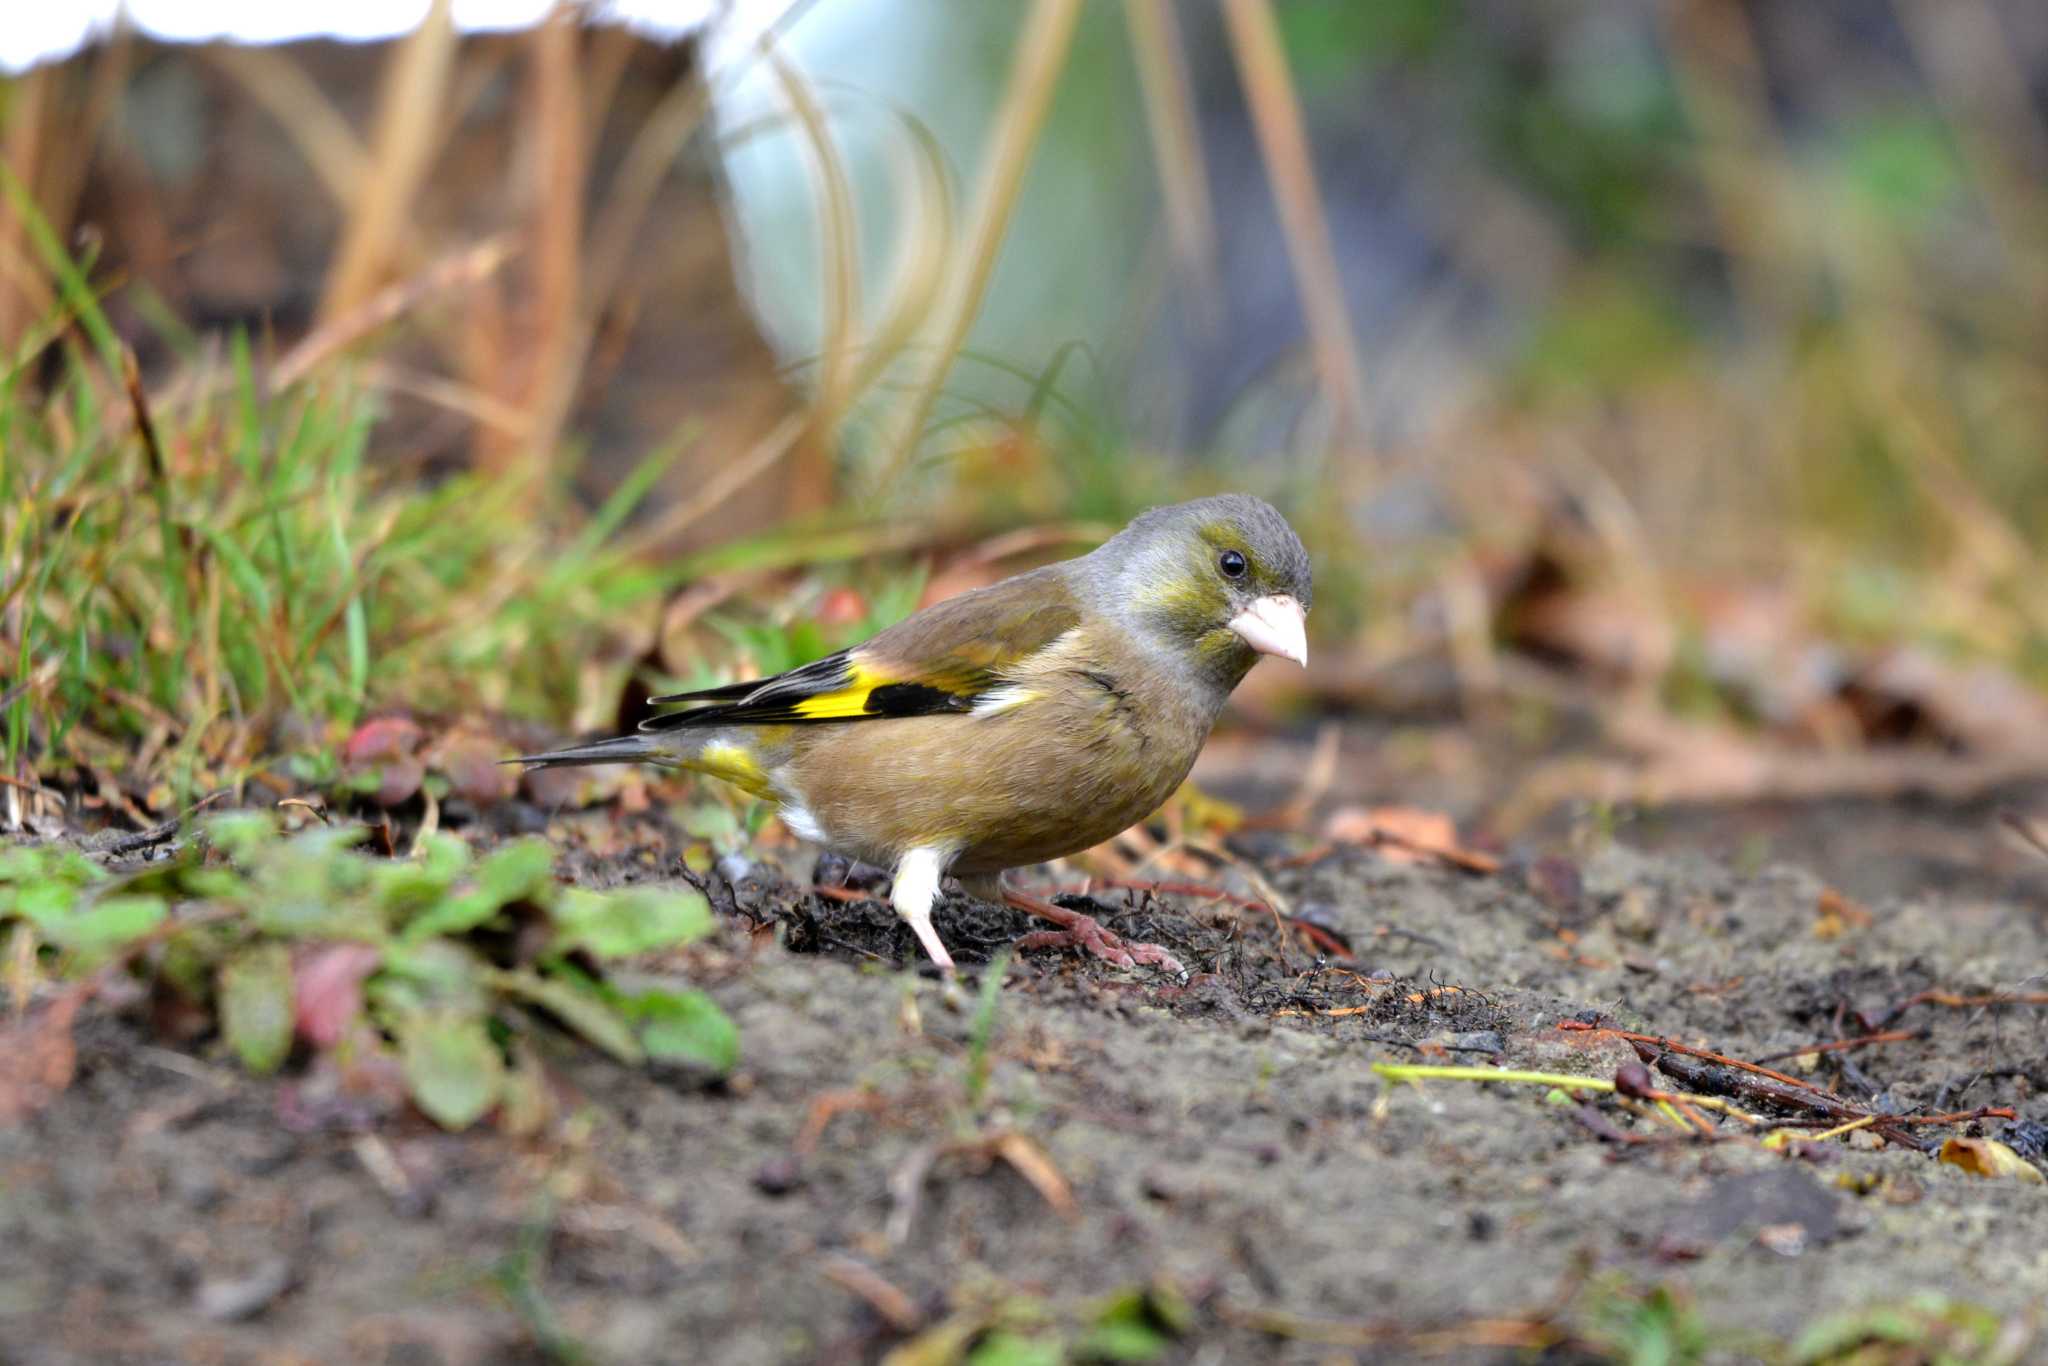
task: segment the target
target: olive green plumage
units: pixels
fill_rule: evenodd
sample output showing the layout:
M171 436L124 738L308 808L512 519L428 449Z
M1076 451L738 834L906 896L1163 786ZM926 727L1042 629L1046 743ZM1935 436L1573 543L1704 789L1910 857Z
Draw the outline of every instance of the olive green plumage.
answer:
M638 735L528 758L530 765L646 760L713 774L776 802L793 832L849 855L898 870L896 903L936 961L951 966L929 923L930 904L943 874L973 879L986 891L994 873L1082 851L1154 813L1184 780L1228 695L1263 651L1306 662L1301 627L1313 593L1307 554L1282 516L1258 498L1227 495L1148 511L1092 553L935 604L859 645L774 678L655 700L691 706L649 720Z

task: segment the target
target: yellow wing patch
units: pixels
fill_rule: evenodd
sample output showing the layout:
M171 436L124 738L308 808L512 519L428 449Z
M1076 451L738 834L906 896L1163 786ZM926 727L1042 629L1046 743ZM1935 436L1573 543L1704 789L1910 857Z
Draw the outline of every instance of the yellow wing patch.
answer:
M802 699L793 707L796 714L807 719L843 719L858 718L867 714L869 697L875 688L888 685L891 679L857 662L848 662L849 681L838 688Z

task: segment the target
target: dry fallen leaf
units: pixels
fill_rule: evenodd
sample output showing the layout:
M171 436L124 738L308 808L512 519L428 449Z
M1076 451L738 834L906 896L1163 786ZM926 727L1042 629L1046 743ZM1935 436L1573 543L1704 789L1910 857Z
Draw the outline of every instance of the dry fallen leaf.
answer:
M582 809L611 800L625 785L627 770L620 766L532 768L519 775L528 796L535 804L548 809Z
M2030 1184L2048 1184L2048 1177L2007 1145L1992 1139L1954 1137L1945 1141L1939 1153L1942 1162L1957 1166L1978 1176L1990 1178L2007 1178Z
M89 986L81 985L67 990L38 1011L0 1029L0 1126L13 1125L44 1107L70 1084L77 1054L71 1032L76 1013L89 994Z
M429 766L447 777L452 790L478 806L489 806L510 798L518 788L519 774L517 768L500 762L514 752L499 738L474 730L456 729L443 737L430 748L426 756Z
M1840 937L1846 930L1867 928L1874 922L1871 913L1854 901L1832 888L1823 888L1817 900L1817 918L1813 931L1815 938L1830 940Z
M1051 1208L1064 1219L1071 1221L1078 1217L1078 1207L1069 1184L1042 1147L1021 1133L1007 1132L994 1141L993 1150L1032 1185Z
M1386 806L1369 808L1343 807L1332 813L1324 827L1324 838L1332 842L1356 844L1375 849L1387 862L1412 863L1432 858L1468 871L1489 874L1499 871L1499 860L1490 855L1460 846L1453 821L1447 815L1415 808Z

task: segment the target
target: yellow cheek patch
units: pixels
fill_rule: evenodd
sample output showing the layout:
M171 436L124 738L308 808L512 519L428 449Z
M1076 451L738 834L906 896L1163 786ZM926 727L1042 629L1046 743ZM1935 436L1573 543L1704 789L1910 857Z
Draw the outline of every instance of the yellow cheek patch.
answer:
M745 748L731 743L714 743L704 747L689 767L731 783L754 797L770 798L776 795L757 761Z
M795 714L808 719L851 719L866 716L869 697L875 688L885 686L890 682L888 678L858 663L849 664L849 681L842 687L804 699L794 706Z

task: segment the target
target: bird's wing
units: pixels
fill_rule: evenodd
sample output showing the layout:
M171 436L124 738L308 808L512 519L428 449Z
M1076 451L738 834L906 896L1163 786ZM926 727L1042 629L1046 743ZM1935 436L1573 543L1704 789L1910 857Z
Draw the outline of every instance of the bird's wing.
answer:
M856 646L768 679L652 699L659 703L698 703L694 708L648 719L640 727L644 732L731 725L833 722L966 712L1011 681L1014 670L1078 625L1082 617L1065 578L1055 567L1018 576L938 603Z

